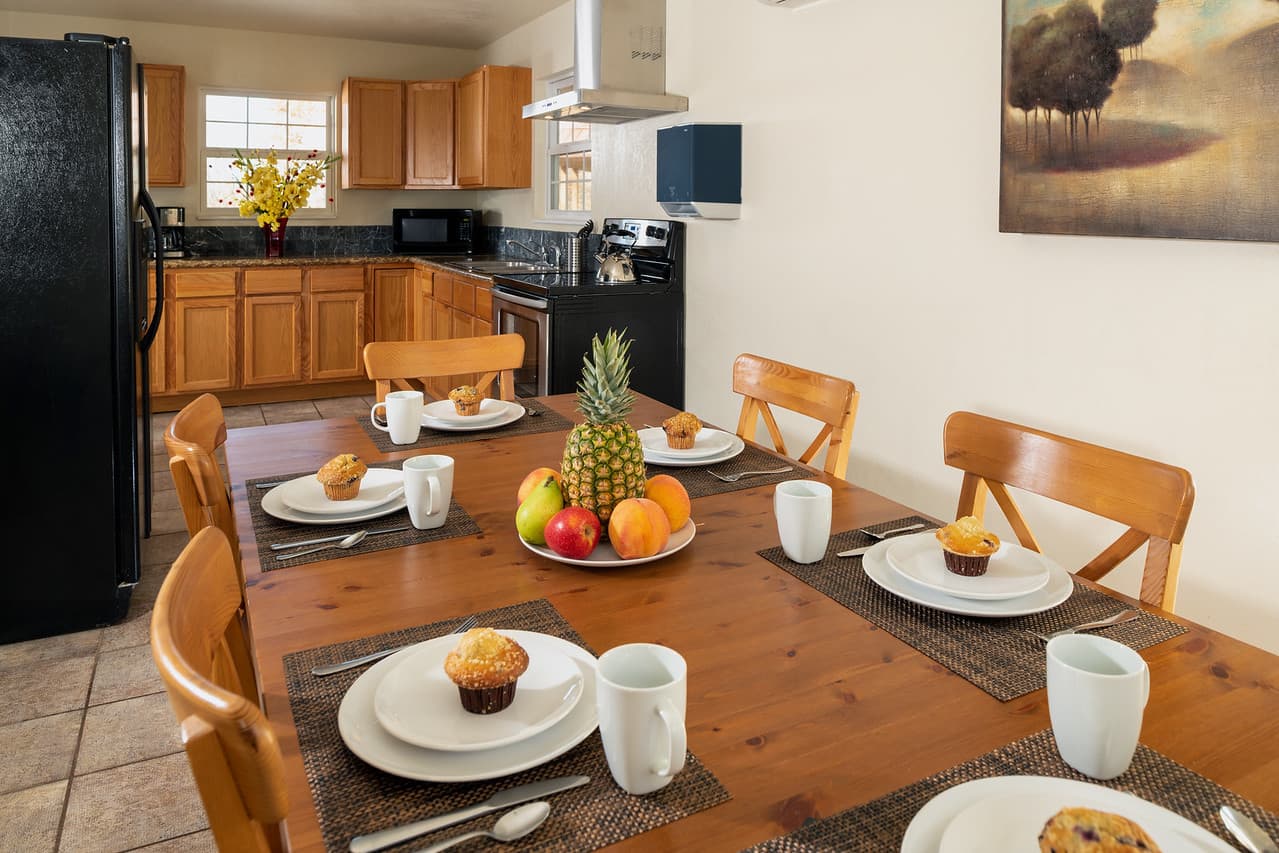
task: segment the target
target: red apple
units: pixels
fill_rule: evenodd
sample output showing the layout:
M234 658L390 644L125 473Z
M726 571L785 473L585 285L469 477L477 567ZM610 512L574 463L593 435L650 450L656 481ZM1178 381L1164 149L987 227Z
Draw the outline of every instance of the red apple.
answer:
M602 527L600 520L594 513L584 507L568 506L556 513L546 524L544 535L547 545L560 556L576 559L583 559L590 555L596 547L601 537Z

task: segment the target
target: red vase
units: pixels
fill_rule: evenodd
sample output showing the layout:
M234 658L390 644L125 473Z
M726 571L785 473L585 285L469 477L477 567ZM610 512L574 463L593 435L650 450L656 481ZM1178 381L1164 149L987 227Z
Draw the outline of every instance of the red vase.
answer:
M278 220L277 230L273 231L269 225L262 226L265 242L265 257L270 258L283 257L285 234L288 218L283 217Z

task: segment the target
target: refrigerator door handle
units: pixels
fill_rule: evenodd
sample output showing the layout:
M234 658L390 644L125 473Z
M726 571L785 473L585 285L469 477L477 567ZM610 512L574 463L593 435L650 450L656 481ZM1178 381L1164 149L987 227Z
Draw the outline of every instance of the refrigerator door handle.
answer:
M153 238L156 247L155 256L155 310L139 343L140 349L144 351L148 350L158 332L163 312L164 282L163 255L159 243L162 233L158 211L147 190L140 190L139 199L151 222ZM144 259L139 258L138 262L141 267Z

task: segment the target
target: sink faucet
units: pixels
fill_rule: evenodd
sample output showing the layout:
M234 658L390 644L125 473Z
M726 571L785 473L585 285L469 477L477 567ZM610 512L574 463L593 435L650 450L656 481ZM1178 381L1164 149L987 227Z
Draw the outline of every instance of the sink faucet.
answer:
M519 240L511 239L507 239L506 244L507 248L517 247L522 249L549 264L559 266L559 248L555 246L547 246L541 243L537 243L535 248Z

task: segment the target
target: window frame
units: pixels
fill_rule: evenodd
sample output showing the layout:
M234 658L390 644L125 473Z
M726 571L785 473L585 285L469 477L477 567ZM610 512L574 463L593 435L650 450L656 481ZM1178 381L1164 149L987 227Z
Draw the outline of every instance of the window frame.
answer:
M592 212L594 200L594 186L593 129L586 123L591 132L592 138L564 143L558 141L559 121L547 121L546 148L543 160L546 172L542 188L544 199L542 215L543 220L553 222L579 222L584 215L589 216ZM582 183L591 191L591 207L575 210L569 210L553 207L557 198L556 159L559 155L592 152L591 178ZM570 89L575 81L575 71L571 69L547 77L544 83L546 93L550 96L562 93L566 83Z
M211 147L207 144L206 97L212 95L235 97L322 101L326 103L326 152L336 152L337 95L331 93L311 93L210 86L198 88L199 149L200 153L199 219L253 220L240 216L237 206L208 206L208 158L213 157L235 157L234 149ZM326 168L324 182L329 192L326 209L305 208L295 211L289 221L337 219L338 198L336 178L337 163ZM277 149L277 155L282 158L309 154L312 149ZM243 152L253 157L259 150L264 157L267 149L247 149Z

